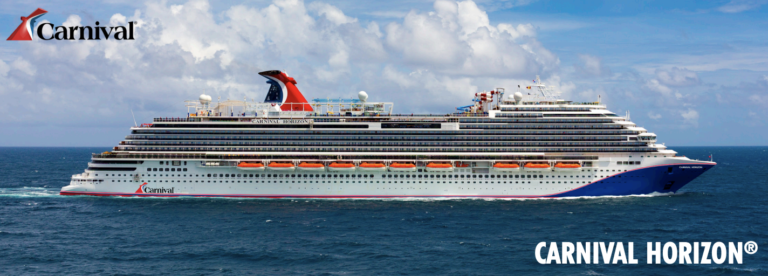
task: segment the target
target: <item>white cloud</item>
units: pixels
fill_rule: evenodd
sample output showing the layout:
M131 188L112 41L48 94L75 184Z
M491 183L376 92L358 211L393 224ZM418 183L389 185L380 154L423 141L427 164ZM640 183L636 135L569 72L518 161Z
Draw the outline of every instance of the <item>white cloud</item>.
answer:
M357 19L346 16L340 9L334 6L325 3L319 2L314 2L309 5L309 9L316 11L318 15L324 16L328 20L333 23L337 25L345 24L350 23L357 22Z
M502 23L497 26L500 32L505 32L512 36L513 39L516 39L520 37L536 37L536 32L535 27L529 23L527 24L518 24L516 27L510 24Z
M384 78L397 84L403 88L409 88L415 86L416 82L411 80L408 75L398 71L393 67L393 66L389 65L384 68L383 73Z
M116 14L95 20L113 25L136 21L136 41L41 41L29 44L28 48L14 52L13 58L0 61L0 93L10 99L0 104L0 115L7 119L3 123L84 124L96 126L112 125L126 118L132 108L138 117L173 116L183 101L204 92L223 99L263 99L267 86L257 73L262 70L278 69L290 72L308 99L323 97L354 97L356 91L367 90L373 99L398 103L396 112L453 112L453 106L466 105L476 91L505 87L511 91L514 86L539 74L549 82L568 92L576 88L572 82L561 81L557 73L560 60L537 40L535 29L529 24L491 26L487 13L471 1L457 2L443 1L434 3L434 11L409 13L382 28L376 21L364 22L346 15L338 7L320 2L307 4L294 0L279 0L258 7L242 5L227 8L215 14L208 1L191 0L180 3L151 2L131 15ZM75 14L66 18L66 24L90 25ZM72 105L80 109L65 120L54 114L63 114Z
M689 108L685 111L679 111L682 117L685 122L690 124L695 127L699 127L698 126L699 113L696 110Z
M10 71L10 66L7 65L4 61L0 60L0 75L1 77L5 77L7 76L9 71Z
M661 83L668 86L676 86L680 87L685 86L690 86L697 85L701 83L697 73L684 68L673 67L669 70L665 70L657 69L655 73L656 73L656 77L659 81Z
M648 117L654 120L657 120L662 118L662 115L657 113L652 112L654 111L649 111L648 113Z
M11 67L14 69L18 70L30 76L34 76L36 74L37 70L35 66L25 59L19 57L11 63Z
M403 18L409 13L406 11L372 11L374 12L370 12L364 13L375 17L386 18Z
M645 83L644 87L653 91L659 92L663 94L669 94L673 91L670 88L660 83L659 80L655 79L650 79Z
M753 9L759 7L763 5L768 1L762 0L731 0L730 2L724 5L717 8L718 11L726 13L738 13Z
M435 12L421 13L413 11L406 15L402 23L391 23L385 28L387 45L402 54L403 58L406 63L433 71L453 75L498 76L529 77L538 73L550 73L555 71L559 65L559 59L536 40L534 28L529 24L521 24L514 28L508 24L490 25L488 15L472 1L457 2L440 0L434 3Z
M583 64L574 65L575 70L582 75L587 76L606 76L610 75L610 70L603 65L601 58L595 56L584 54L580 54L579 57Z

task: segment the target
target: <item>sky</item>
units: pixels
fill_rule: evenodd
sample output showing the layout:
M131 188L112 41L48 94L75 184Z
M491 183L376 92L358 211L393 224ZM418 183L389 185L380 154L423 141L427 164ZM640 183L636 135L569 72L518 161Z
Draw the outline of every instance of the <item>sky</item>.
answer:
M768 88L768 1L539 1L533 0L479 1L306 1L286 0L264 1L39 1L5 2L0 9L0 37L7 38L26 16L39 7L49 12L38 20L64 26L123 25L132 20L137 24L135 41L0 41L0 142L0 146L114 146L127 135L134 122L149 123L156 117L186 117L185 100L195 100L203 93L222 99L263 99L269 86L257 72L278 69L295 78L305 98L355 98L358 91L367 91L371 101L395 102L395 113L451 113L458 106L468 105L474 93L502 87L515 92L517 85L530 85L537 75L569 101L596 101L598 97L620 116L629 111L632 121L658 135L658 140L668 146L702 146L767 145Z

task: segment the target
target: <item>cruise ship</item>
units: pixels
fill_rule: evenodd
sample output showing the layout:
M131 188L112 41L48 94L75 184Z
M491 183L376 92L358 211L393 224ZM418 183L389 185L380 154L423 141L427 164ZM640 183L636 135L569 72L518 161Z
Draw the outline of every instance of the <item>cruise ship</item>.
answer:
M657 142L656 135L630 121L629 114L618 116L600 102L576 102L559 99L559 94L539 80L508 93L503 87L466 96L473 102L447 114L393 114L393 103L368 101L367 93L360 91L357 98L306 100L299 90L295 79L278 70L260 72L270 86L264 102L231 100L213 102L209 95L201 95L197 101L186 101L187 115L173 118L155 118L152 123L132 126L129 135L110 151L94 154L83 174L72 175L71 182L60 190L61 195L181 197L332 198L542 198L637 195L674 193L716 164L711 161L689 159Z

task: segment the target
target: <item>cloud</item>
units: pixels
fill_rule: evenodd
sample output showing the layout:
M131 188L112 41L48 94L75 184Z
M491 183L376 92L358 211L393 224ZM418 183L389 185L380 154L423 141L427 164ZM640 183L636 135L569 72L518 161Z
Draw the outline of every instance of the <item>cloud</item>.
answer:
M698 76L695 72L682 68L673 67L669 70L665 70L657 69L655 73L658 80L661 83L668 86L674 86L678 87L687 86L692 86L700 84L701 82Z
M660 81L656 79L650 79L645 83L644 87L653 91L655 91L664 94L669 94L673 91L670 88L660 83Z
M498 10L509 9L522 6L526 6L534 3L539 0L503 0L501 1L492 1L483 3L483 7L485 7L487 11L494 11Z
M375 17L386 18L403 18L409 13L406 11L375 11L371 12L364 13Z
M583 64L577 64L573 66L576 72L583 76L591 76L596 77L605 76L609 76L611 73L609 69L603 65L601 58L595 56L584 54L580 54L579 58Z
M34 76L36 74L37 70L35 66L28 61L20 57L19 56L16 60L11 63L11 67L16 70L20 71L30 76Z
M654 111L649 111L648 113L648 117L654 120L658 120L662 118L662 115L657 113L652 112Z
M738 13L757 8L767 3L768 1L762 0L731 0L730 2L724 5L717 8L718 11L725 13Z
M471 1L439 1L434 3L432 11L422 12L413 11L383 27L374 21L362 22L333 5L321 2L306 3L296 0L279 0L259 6L243 5L213 9L208 1L192 0L180 3L150 2L129 14L114 14L101 18L67 16L65 25L93 25L95 20L116 25L131 21L136 22L136 41L33 41L27 47L12 51L11 58L0 61L0 93L8 98L0 104L0 115L5 117L3 124L33 125L38 124L112 126L130 118L130 110L134 111L139 119L175 115L183 101L203 93L224 99L262 99L268 86L257 73L262 70L279 69L289 72L307 98L334 97L354 97L356 91L367 90L372 99L397 102L399 112L452 112L452 106L464 105L477 90L490 90L505 84L509 89L538 74L569 91L575 89L572 82L561 82L557 74L560 60L536 39L536 29L530 24L491 24L487 12ZM78 112L71 113L71 106L78 106Z
M488 15L472 1L458 2L439 0L434 3L435 12L421 13L412 10L401 23L393 22L385 27L387 45L402 55L403 62L416 67L446 74L453 75L528 77L537 73L553 73L559 65L559 59L536 40L534 28L529 24L521 24L515 27L508 24L490 25Z
M698 126L699 113L696 110L689 108L687 110L683 111L679 111L681 116L685 122L695 127L699 127Z
M309 9L316 11L318 15L324 16L328 20L333 23L337 25L345 24L350 23L357 22L357 19L346 16L340 9L332 5L320 2L314 2L309 5Z

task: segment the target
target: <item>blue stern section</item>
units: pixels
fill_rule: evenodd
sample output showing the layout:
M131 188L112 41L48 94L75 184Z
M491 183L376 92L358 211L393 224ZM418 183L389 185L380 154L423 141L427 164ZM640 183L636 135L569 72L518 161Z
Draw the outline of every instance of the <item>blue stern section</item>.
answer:
M549 195L546 197L574 197L587 196L634 195L655 193L665 193L676 192L691 181L714 166L714 163L700 164L702 163L688 163L684 164L670 164L643 168L624 172L607 177L573 190L558 194Z

